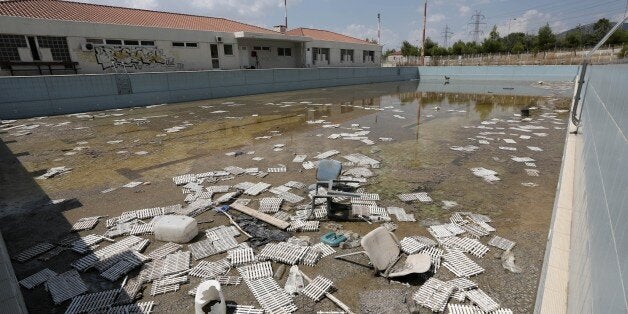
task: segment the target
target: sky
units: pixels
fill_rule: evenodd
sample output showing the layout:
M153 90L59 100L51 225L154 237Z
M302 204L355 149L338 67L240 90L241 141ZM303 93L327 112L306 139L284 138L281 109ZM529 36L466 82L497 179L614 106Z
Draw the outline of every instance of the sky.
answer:
M476 13L481 15L480 38L486 37L495 24L503 37L509 32L537 33L539 27L548 23L556 34L579 25L591 24L604 16L614 22L624 15L628 0L428 0L426 34L433 40L444 46L444 30L448 25L450 32L447 46L458 40L470 41L473 37L470 33L474 28L470 23ZM288 28L303 27L326 29L362 39L377 37L377 14L381 13L381 42L385 49L398 48L403 40L407 40L416 45L420 43L424 0L288 0ZM227 18L268 28L281 24L284 20L284 0L77 0L85 2Z

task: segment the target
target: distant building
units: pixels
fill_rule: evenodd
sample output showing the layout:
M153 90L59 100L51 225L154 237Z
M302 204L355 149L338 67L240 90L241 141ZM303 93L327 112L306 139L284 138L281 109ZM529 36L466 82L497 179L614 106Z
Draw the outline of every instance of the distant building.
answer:
M54 0L11 0L0 2L0 75L54 74L77 73L113 73L197 70L259 68L291 68L337 66L380 66L382 46L329 31L304 28L287 30L282 25L272 30L227 19Z
M400 51L396 51L394 52L389 54L386 59L387 62L390 63L397 65L398 64L402 64L407 62L407 58L403 56L401 52Z

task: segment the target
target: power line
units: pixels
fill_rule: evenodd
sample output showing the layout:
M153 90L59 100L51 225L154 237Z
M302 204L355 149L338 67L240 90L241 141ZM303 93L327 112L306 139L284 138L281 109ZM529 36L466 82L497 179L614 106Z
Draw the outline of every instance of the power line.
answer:
M485 19L486 21L486 16L482 15L480 11L476 11L474 15L471 18L471 22L468 23L468 25L473 25L473 30L469 33L472 35L473 41L473 42L478 43L478 42L480 38L480 34L483 34L483 28L486 24Z
M448 46L448 39L452 37L450 36L453 35L453 32L451 32L449 27L450 26L446 25L444 31L442 32L444 39L444 47L447 48Z

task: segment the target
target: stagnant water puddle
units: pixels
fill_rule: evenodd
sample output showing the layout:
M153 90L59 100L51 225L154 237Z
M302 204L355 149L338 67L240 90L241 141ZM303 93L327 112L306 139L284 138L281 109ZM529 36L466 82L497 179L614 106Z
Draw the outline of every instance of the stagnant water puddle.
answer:
M446 223L454 212L471 212L490 216L498 235L516 242L514 251L521 274L504 270L494 248L478 262L486 272L473 278L485 292L515 312L530 312L533 308L560 165L566 127L569 83L548 84L499 82L475 87L469 84L444 86L404 82L341 87L220 99L3 122L0 135L7 148L3 152L1 191L2 231L11 253L18 252L40 241L53 241L67 234L71 224L83 217L100 215L114 217L125 211L183 203L182 191L171 182L173 176L218 170L230 166L261 170L285 164L287 173L271 173L263 179L241 175L225 183L231 185L246 181L266 182L275 186L294 180L310 184L315 180L314 172L293 161L295 155L307 155L306 161L317 161L313 157L322 152L337 150L336 160L350 153L360 153L380 161L380 166L365 186L366 192L380 194L379 207L398 206L415 215L417 222L397 222L396 237L428 235L425 225ZM364 306L365 290L398 290L409 299L418 287L391 283L358 266L329 258L320 261L310 273L323 275L333 280L337 296L354 309ZM154 297L146 293L142 300L155 300L161 304L157 311L171 311L193 304L185 286L180 292ZM29 310L36 312L49 310L50 298L43 290L23 290ZM244 284L226 289L227 298L242 304L256 304ZM78 199L80 207L63 212L46 210L46 199ZM398 198L399 193L427 192L434 202L428 204L419 202L405 203ZM65 252L53 259L56 272L68 270L68 264L80 256L73 252ZM14 263L19 280L46 266L39 261L39 265ZM69 172L47 179L32 181L51 167L71 167ZM363 235L378 226L365 223L346 223L344 228ZM296 300L301 311L335 308L326 300L316 306ZM202 229L229 222L208 212L196 218L216 220ZM112 286L91 274L86 280L93 286L102 288ZM106 229L103 222L80 235L105 233ZM298 234L316 239L328 231L323 224L319 232ZM453 275L443 268L435 275L449 280ZM530 108L530 117L520 116L523 108ZM19 160L20 168L8 162L11 158ZM480 174L488 172L494 177L476 176L472 169ZM153 250L160 243L151 243L147 251ZM27 218L28 225L14 226Z

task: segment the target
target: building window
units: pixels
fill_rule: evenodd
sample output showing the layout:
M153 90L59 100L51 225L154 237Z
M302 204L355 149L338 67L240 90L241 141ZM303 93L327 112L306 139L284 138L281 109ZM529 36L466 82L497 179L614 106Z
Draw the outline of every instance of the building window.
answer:
M142 46L154 46L155 44L155 42L153 41L142 41L140 42Z
M291 48L277 48L278 57L279 56L291 56Z
M172 42L172 46L175 47L185 47L185 43L181 42Z
M95 38L87 38L86 41L86 43L99 44L103 44L103 39Z
M25 37L21 35L14 35L0 34L0 61L20 61L19 53L18 52L18 48L23 47L27 47L27 43Z
M261 50L261 47L259 46L255 46L254 45L253 50L257 51Z
M139 45L139 41L137 40L124 40L124 45L135 45L135 46Z
M185 46L189 48L196 48L198 47L198 43L194 42L188 42L184 44L186 45Z
M233 55L233 46L231 45L225 45L223 46L224 54L225 55Z
M105 42L108 45L122 45L122 40L108 39L106 39Z
M354 50L350 49L341 49L341 61L354 62Z
M330 48L313 48L312 52L313 56L313 60L314 64L318 64L321 63L325 64L329 64L329 62Z
M71 61L69 50L66 38L64 37L42 36L37 37L38 44L40 48L49 48L51 52L52 57L54 61Z
M270 47L262 47L262 50L265 51L270 51Z
M363 62L374 62L374 58L375 52L373 51L363 51Z

